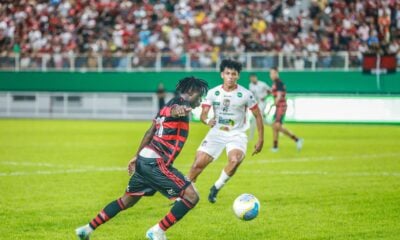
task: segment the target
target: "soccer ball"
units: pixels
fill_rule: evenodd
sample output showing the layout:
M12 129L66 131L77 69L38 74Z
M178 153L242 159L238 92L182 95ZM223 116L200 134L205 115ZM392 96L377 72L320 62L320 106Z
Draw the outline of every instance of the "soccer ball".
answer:
M233 204L233 210L235 214L239 219L247 221L256 218L258 214L260 209L260 205L259 201L254 195L245 193L236 198Z

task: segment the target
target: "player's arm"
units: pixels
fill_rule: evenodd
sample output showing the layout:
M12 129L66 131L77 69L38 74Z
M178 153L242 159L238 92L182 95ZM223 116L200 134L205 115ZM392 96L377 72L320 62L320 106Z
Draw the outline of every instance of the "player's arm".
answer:
M140 151L150 142L154 135L156 130L156 126L154 120L150 128L148 129L143 137L138 149L136 153L133 158L129 161L128 166L128 174L130 175L134 172L135 168L135 163L137 159L137 157Z
M184 105L173 105L171 108L170 112L170 116L174 117L174 118L186 116L191 112L192 108Z
M212 127L216 124L216 122L215 118L209 119L208 118L208 114L210 110L211 106L207 105L203 105L202 107L202 111L200 117L200 121L209 126Z
M250 109L255 118L256 122L257 129L258 133L258 140L254 148L252 155L254 155L258 153L262 150L264 141L264 127L262 115L258 106L257 104Z

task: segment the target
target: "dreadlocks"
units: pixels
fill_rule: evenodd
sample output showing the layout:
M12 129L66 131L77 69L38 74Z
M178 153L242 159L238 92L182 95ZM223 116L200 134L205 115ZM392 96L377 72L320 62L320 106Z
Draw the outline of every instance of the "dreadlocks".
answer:
M242 65L241 63L234 60L229 59L225 59L221 62L220 67L220 72L222 72L227 68L236 70L239 74L240 73L242 69Z
M181 93L188 93L192 91L197 91L201 93L201 95L205 95L207 92L209 87L207 82L201 79L196 78L192 76L191 77L187 77L180 80L176 86L176 91L180 92Z

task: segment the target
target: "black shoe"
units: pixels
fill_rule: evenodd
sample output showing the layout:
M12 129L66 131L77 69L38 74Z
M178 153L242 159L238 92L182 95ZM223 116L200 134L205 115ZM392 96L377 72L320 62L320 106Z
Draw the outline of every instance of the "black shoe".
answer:
M216 185L213 185L210 190L209 196L208 197L208 201L211 203L215 203L216 201L217 195L219 190L214 186Z

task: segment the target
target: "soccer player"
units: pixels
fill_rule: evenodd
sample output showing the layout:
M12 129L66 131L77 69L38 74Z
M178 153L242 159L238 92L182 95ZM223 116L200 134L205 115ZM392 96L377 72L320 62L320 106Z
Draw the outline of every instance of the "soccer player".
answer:
M261 81L259 81L257 75L253 73L251 74L250 75L250 80L249 89L253 94L255 98L256 99L261 113L263 117L264 118L265 118L264 114L266 106L267 106L266 99L267 98L269 93L271 93L271 88L265 82ZM250 119L250 123L249 140L253 139L255 131L256 126L255 122L253 118Z
M302 150L304 140L297 137L287 129L282 126L287 108L286 95L286 87L284 83L280 80L279 75L277 68L270 68L270 77L273 82L272 88L272 92L274 99L274 104L276 108L274 116L274 122L272 126L273 132L273 146L271 150L272 152L276 152L279 150L278 145L279 132L281 132L292 139L296 142L296 146L298 151Z
M217 193L224 185L235 173L245 156L247 148L247 138L245 125L247 108L250 109L255 117L258 131L258 140L254 148L253 155L260 152L262 150L264 139L264 129L262 117L256 101L252 93L243 87L237 84L242 66L239 62L225 59L220 63L220 75L223 80L223 84L211 89L208 93L202 105L201 121L211 128L199 147L193 164L188 175L189 180L195 181L198 176L206 167L210 163L219 157L222 151L226 148L228 159L228 163L222 171L219 178L211 188L208 200L212 203L216 202ZM212 107L215 115L209 118L208 114Z
M101 225L105 223L115 216L121 211L133 206L144 196L153 196L157 190L171 200L176 200L169 213L158 223L147 231L146 235L147 239L162 240L166 239L165 232L173 225L182 218L196 205L199 200L198 194L195 189L192 183L186 179L182 173L173 167L173 163L176 158L182 149L187 139L189 130L189 114L192 109L200 105L201 97L206 94L209 85L203 80L192 77L188 77L179 81L176 88L179 95L171 100L160 110L149 129L148 129L143 138L136 154L128 164L128 171L131 176L125 194L121 197L105 206L105 208L86 225L76 229L76 235L82 240L87 240L92 232Z

